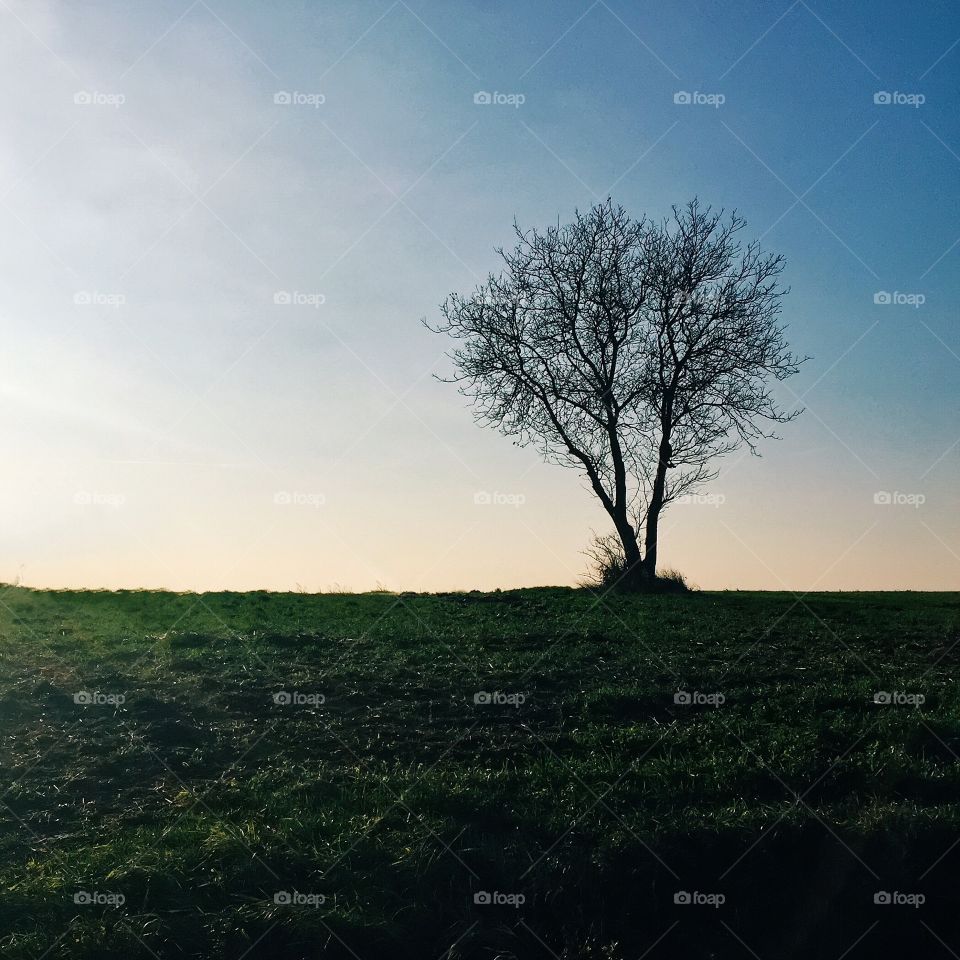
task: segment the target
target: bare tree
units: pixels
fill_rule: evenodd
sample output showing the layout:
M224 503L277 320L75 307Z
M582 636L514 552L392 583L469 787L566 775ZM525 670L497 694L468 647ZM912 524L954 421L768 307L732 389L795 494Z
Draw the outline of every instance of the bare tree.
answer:
M799 413L779 411L769 391L769 381L793 375L800 360L789 353L779 320L783 258L762 254L754 242L742 248L736 237L745 224L735 213L726 218L692 201L661 223L633 218L609 200L563 226L525 232L515 225L517 244L511 252L498 251L505 269L465 297L453 293L441 307L443 322L432 328L459 341L451 355L461 392L472 400L478 420L525 444L536 444L546 459L581 469L612 521L624 553L623 585L638 590L655 583L659 517L666 504L716 476L712 461L745 443L756 454L756 440L775 435L763 431L763 423L788 421Z

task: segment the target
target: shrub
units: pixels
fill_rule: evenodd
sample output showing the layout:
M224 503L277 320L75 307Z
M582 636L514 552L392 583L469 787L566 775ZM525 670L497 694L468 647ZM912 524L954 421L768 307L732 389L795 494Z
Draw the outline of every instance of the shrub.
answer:
M581 585L586 588L604 591L614 589L627 590L627 562L622 545L618 537L612 534L595 535L590 545L584 552L589 561L588 573ZM671 568L658 572L656 578L643 588L643 592L660 593L682 593L689 592L691 588L688 584L685 576L677 570Z

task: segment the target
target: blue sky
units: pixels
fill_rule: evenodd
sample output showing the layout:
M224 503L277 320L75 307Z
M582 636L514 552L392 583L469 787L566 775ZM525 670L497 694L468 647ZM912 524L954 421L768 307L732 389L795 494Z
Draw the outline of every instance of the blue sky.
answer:
M0 319L6 348L0 361L0 430L6 459L1 577L39 585L215 587L441 589L577 582L590 530L605 530L604 517L576 476L477 428L456 392L430 377L447 370L443 343L419 326L450 290L468 290L495 265L494 246L509 243L512 222L543 226L610 194L632 211L657 216L692 197L740 211L764 246L787 257L785 317L795 349L812 357L782 396L808 408L759 459L733 455L711 488L713 503L677 505L663 523L662 557L705 587L955 589L960 581L960 345L958 333L960 14L952 4L782 4L464 3L59 3L40 0L0 8L5 101L0 110ZM521 506L476 505L482 491L519 494ZM481 90L508 102L474 103Z

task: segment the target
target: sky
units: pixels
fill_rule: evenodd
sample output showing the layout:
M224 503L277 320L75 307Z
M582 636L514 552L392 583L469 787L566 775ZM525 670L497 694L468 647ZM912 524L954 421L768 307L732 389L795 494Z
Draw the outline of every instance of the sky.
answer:
M408 0L267 3L4 0L0 5L0 453L0 581L52 587L158 587L182 590L486 589L579 582L590 537L610 526L581 477L475 423L463 397L433 376L451 373L446 343L423 327L450 291L468 292L496 266L495 246L510 244L513 222L542 227L610 196L633 213L660 217L693 197L745 216L748 236L786 257L784 319L795 352L812 357L776 396L806 410L755 456L733 453L697 501L672 505L661 521L660 560L704 589L960 589L960 110L960 11L954 3L734 2L625 3L621 0L517 3Z

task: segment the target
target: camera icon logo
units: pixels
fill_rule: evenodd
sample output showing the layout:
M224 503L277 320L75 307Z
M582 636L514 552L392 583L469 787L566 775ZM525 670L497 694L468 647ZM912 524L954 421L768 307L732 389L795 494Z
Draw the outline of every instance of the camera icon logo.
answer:
M873 296L873 302L877 305L889 305L892 301L892 297L890 293L886 291L876 291Z
M292 503L292 497L289 491L279 491L274 494L274 503L278 505L288 505Z
M878 505L888 505L892 503L892 497L890 493L886 491L878 491L874 493L873 502Z
M89 105L92 101L92 95L87 91L79 91L74 94L73 100L75 104L82 105Z
M292 301L291 294L287 291L278 291L274 293L273 299L274 305L289 305Z
M276 91L273 97L274 104L279 105L289 105L292 101L292 95L287 91Z
M889 892L883 891L874 892L873 902L877 905L889 905L891 902L891 896Z
M880 105L890 104L892 101L892 97L890 93L886 91L879 91L874 93L873 100L875 104Z
M292 701L292 696L289 692L281 691L273 694L273 703L280 705L289 705Z
M673 104L688 105L692 103L692 95L687 91L678 91L673 94Z
M691 902L691 896L689 892L683 891L678 891L674 893L673 900L674 904L679 905L689 905Z
M275 893L273 899L274 903L278 905L290 905L292 902L292 895L286 891L280 891Z
M485 691L475 692L473 699L474 704L483 705L488 705L492 703L492 694Z
M475 905L487 905L491 904L492 900L491 894L486 891L479 891L475 893L474 892L473 901Z
M473 500L475 505L490 505L492 502L492 497L490 493L486 491L475 492Z
M492 95L487 91L476 91L473 96L473 102L477 105L488 105L492 103Z
M879 691L874 694L873 702L877 704L887 705L891 704L892 700L891 693L884 691Z
M690 693L686 691L677 691L674 695L674 703L677 705L690 705L692 702L692 697Z
M73 899L74 904L81 905L87 905L91 903L93 899L90 893L85 891L80 891L74 894Z

